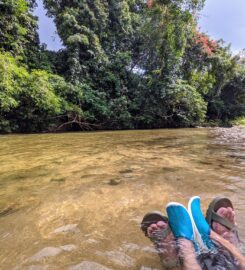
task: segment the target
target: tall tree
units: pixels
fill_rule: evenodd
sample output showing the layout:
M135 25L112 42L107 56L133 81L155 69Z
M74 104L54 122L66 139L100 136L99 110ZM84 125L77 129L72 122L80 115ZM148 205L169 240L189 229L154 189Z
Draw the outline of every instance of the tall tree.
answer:
M25 0L5 0L0 2L0 50L9 52L13 55L17 55L23 57L27 64L30 59L32 54L36 53L38 49L39 40L37 32L37 20L31 13L34 2L28 2Z

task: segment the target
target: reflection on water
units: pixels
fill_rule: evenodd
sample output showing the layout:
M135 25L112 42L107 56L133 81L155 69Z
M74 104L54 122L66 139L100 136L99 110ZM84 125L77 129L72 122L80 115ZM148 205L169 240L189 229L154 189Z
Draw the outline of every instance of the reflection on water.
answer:
M91 269L95 270L118 269L160 269L160 264L156 253L148 239L144 237L139 228L140 220L145 213L154 209L163 211L167 201L177 201L186 204L190 196L201 195L204 211L213 197L219 195L228 196L233 201L237 211L239 228L244 228L245 202L244 196L245 132L244 128L233 128L231 129L190 129L110 132L4 136L0 137L0 269L26 269L30 270L49 269ZM241 230L241 238L245 239L245 232Z

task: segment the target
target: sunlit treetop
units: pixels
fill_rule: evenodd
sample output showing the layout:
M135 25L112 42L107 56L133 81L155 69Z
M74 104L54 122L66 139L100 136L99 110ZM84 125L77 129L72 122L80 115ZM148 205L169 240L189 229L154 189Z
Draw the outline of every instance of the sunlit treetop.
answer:
M181 6L185 9L193 10L197 9L201 9L203 7L205 0L147 0L147 4L148 8L151 8L155 5L153 4L164 5L170 5Z
M200 45L202 49L203 53L207 54L209 56L213 55L218 46L217 42L213 40L209 39L211 38L209 37L203 33L196 31L195 34L195 38L196 44Z

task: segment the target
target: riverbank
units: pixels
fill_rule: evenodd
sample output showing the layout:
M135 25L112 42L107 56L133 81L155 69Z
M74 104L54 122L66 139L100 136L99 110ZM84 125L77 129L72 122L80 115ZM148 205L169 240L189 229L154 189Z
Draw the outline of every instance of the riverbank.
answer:
M241 117L231 122L233 126L245 126L245 117Z
M180 129L205 128L219 128L217 127L224 128L230 128L238 126L242 126L241 127L245 126L245 117L242 117L235 120L226 122L220 121L213 121L205 122L200 125L185 127L169 127L149 128L144 128L138 129L140 128L134 129L135 128L129 129L112 129L108 128L108 129L104 128L98 129L92 130L94 129L88 130L62 130L56 131L48 130L40 132L18 132L6 133L8 132L2 133L0 131L0 136L3 135L21 135L42 134L49 134L70 133L74 133L78 132L87 133L95 132L120 131L125 131L156 130L172 130L176 129L176 130Z

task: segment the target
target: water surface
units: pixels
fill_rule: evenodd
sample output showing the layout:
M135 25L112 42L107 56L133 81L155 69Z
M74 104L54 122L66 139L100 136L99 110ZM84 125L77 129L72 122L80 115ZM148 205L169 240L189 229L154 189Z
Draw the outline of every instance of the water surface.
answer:
M112 269L116 270L127 269L137 270L146 268L161 269L157 255L148 239L144 237L139 228L140 221L145 213L156 209L164 212L165 205L170 201L178 201L186 205L190 196L197 195L201 196L203 210L205 211L211 199L218 195L227 196L233 201L237 212L241 238L245 238L244 224L245 204L244 192L245 188L245 128L233 128L231 129L190 129L81 133L0 136L0 269L42 270L47 269L89 269L98 270Z

